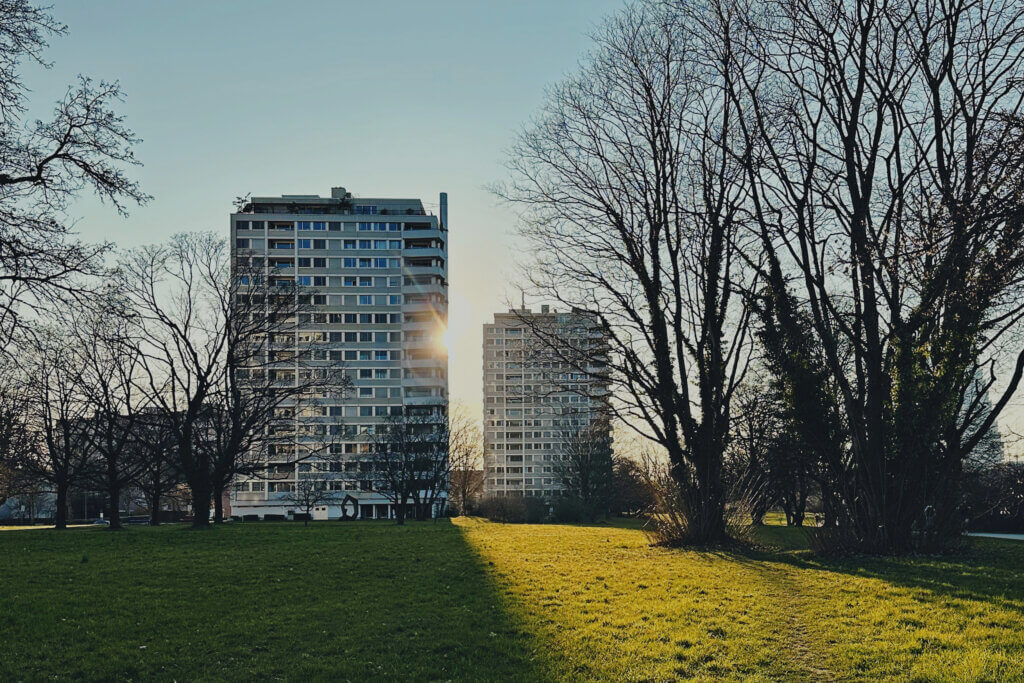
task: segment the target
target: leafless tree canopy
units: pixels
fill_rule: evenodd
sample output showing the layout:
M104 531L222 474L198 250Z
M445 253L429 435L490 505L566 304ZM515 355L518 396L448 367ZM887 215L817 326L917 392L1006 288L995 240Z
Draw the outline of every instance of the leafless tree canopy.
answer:
M748 313L739 292L752 273L738 253L749 217L749 181L727 144L739 134L737 105L728 96L724 56L711 53L672 8L653 2L635 4L609 21L595 37L597 46L577 75L553 88L541 113L523 133L510 154L513 180L498 193L520 206L525 222L524 232L536 248L537 262L529 265L531 289L542 296L599 316L610 341L609 377L616 396L615 409L628 423L665 447L682 491L693 498L692 538L703 542L721 539L724 498L720 477L732 395L749 357Z
M744 145L737 150L751 176L752 200L764 250L772 262L764 273L774 292L785 290L790 274L839 393L852 455L844 485L853 530L861 547L891 550L912 546L912 529L923 527L922 511L932 509L928 524L940 535L954 535L959 521L954 488L962 461L988 431L1019 382L1024 364L1018 324L1022 311L1020 284L1024 266L1020 184L1022 7L1012 2L897 3L802 0L743 6L713 2L711 15L728 22L744 40L735 46L733 98L746 105ZM981 395L1001 390L993 408L982 411Z
M35 8L26 0L0 0L0 338L7 342L23 317L22 307L36 308L65 298L79 299L89 286L82 278L103 272L102 256L110 245L86 245L75 238L65 211L76 196L89 189L124 216L130 204L145 203L149 198L129 176L127 170L138 164L133 151L139 140L112 107L124 98L120 85L81 77L56 105L49 121L22 122L28 91L19 74L21 63L29 61L48 66L43 57L48 36L61 35L67 30L44 8Z

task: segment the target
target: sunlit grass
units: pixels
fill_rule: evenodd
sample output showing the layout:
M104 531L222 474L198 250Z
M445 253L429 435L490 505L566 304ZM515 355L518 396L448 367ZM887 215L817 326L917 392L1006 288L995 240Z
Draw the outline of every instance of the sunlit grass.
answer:
M87 529L0 534L1 680L56 678L107 679L552 680L556 679L665 680L681 678L755 680L1024 680L1024 543L983 539L963 556L940 558L818 560L805 551L801 531L773 525L758 531L765 550L706 552L652 548L640 528L618 526L501 525L473 519L395 526L389 523L235 524L199 533L182 528Z

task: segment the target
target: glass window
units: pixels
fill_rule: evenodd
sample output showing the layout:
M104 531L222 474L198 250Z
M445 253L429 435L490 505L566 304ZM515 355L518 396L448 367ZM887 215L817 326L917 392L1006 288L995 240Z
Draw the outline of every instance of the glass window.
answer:
M236 229L245 230L249 229L249 225L250 225L249 221L236 221Z
M320 222L312 222L312 229L315 231L323 231L327 229L327 223L322 221Z
M300 239L296 241L298 242L298 247L303 249L307 249L311 248L312 240L308 239Z

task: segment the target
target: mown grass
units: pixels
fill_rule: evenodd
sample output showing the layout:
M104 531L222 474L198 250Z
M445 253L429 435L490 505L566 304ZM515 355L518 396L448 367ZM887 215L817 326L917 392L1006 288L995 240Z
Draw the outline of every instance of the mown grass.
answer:
M617 526L500 525L473 519L399 526L386 523L234 524L200 533L178 527L0 534L0 680L56 678L111 679L551 680L556 679L665 680L681 678L763 680L1024 680L1024 543L980 539L958 557L820 560L802 549L801 532L774 526L760 531L761 550L700 552L651 547L640 529Z

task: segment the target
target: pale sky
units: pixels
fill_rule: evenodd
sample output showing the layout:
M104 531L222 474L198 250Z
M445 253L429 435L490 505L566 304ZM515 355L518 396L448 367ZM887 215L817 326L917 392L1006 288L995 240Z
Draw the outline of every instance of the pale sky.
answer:
M69 36L53 39L46 55L53 69L24 68L35 116L43 116L79 73L98 79L120 80L128 99L119 110L143 141L136 152L145 166L134 173L154 200L125 219L88 197L72 207L81 236L88 240L110 240L126 247L163 240L181 230L215 229L228 235L228 217L236 195L328 194L332 186L343 186L358 196L418 197L435 210L439 191L449 192L450 254L450 393L478 415L481 409L481 325L515 296L515 215L488 193L484 186L504 178L503 151L541 102L544 88L572 70L590 42L586 35L602 17L624 5L623 0L493 0L259 1L56 0L52 13L69 28Z

